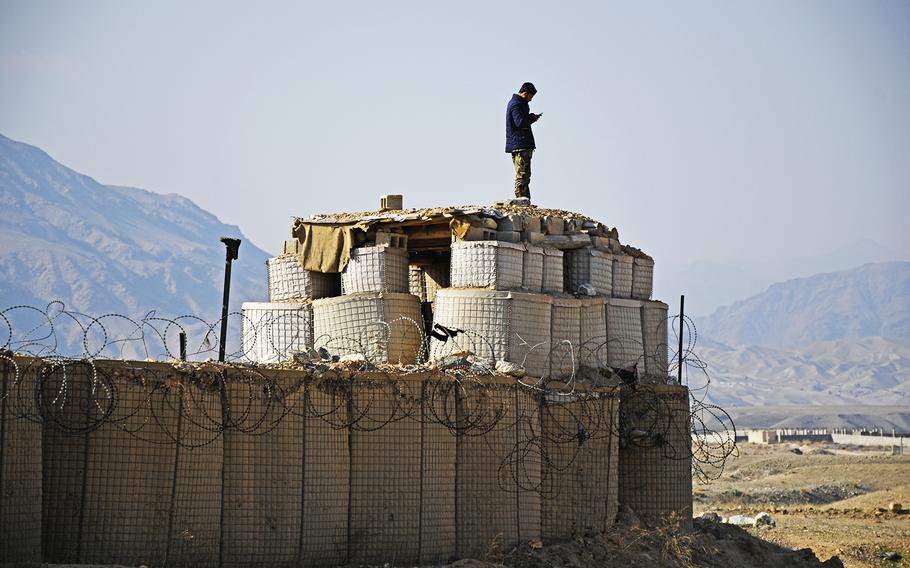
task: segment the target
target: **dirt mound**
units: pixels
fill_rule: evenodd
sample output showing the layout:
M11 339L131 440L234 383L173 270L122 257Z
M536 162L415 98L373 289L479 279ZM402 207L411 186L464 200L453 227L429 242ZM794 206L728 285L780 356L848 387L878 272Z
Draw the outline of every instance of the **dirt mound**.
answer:
M801 504L813 505L834 503L839 501L868 493L871 488L856 484L830 485L825 484L807 487L795 488L770 487L766 488L752 488L747 491L736 489L730 489L716 493L710 499L716 502L721 502L733 505L748 505L770 503L778 505ZM704 496L696 495L695 501L705 501Z
M729 568L733 566L745 568L764 568L770 566L786 568L807 568L811 567L844 568L837 557L821 562L810 549L791 550L763 540L735 526L706 522L696 519L692 530L681 529L678 523L670 523L663 527L647 528L637 524L620 523L607 534L588 537L579 537L571 541L537 548L532 544L526 544L502 555L492 549L489 557L482 560L466 559L447 565L446 568L551 568L555 566L573 568L603 567L608 568L677 568L706 567Z

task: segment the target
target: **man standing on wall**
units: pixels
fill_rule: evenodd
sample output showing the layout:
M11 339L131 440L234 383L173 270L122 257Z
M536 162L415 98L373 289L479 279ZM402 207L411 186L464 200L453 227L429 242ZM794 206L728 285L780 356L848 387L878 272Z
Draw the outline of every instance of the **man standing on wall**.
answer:
M526 81L521 87L518 93L513 95L507 106L506 123L506 152L511 153L516 174L515 179L515 197L530 197L529 182L531 174L531 160L535 147L535 143L531 125L543 115L530 113L529 104L535 95L537 91L533 84Z

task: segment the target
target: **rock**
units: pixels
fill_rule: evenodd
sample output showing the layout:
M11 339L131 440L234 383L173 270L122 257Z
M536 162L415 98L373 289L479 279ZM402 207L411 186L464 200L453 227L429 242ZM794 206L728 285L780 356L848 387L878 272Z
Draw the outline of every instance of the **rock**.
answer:
M898 514L902 512L902 507L901 503L895 502L889 503L888 510L889 511Z
M571 250L591 246L591 239L588 235L581 233L567 235L561 235L549 234L544 236L543 244L562 250Z
M448 355L436 361L436 367L439 369L445 369L460 366L467 366L470 364L466 356L460 355Z
M512 243L517 243L521 241L521 233L516 231L497 231L496 233L498 241Z
M479 375L484 375L491 374L492 370L489 365L479 362L473 362L468 369L469 372Z
M762 526L775 527L776 523L770 514L766 512L761 512L754 518L753 522L753 526L758 527Z
M755 518L744 515L734 515L729 517L724 520L725 523L737 526L754 526Z
M799 448L794 448L788 451L791 453L798 455L803 455L803 451Z
M882 551L878 556L884 560L896 562L901 561L902 557L898 552L892 551Z
M526 376L527 372L522 366L508 361L501 360L496 362L495 367L496 372L519 378Z
M708 522L713 523L718 523L722 522L722 517L716 513L712 511L708 511L701 514L695 518Z
M497 230L507 232L520 232L526 230L526 226L525 217L522 215L509 214L497 221Z
M538 550L542 548L543 544L541 540L531 540L529 543L529 547L533 550Z
M539 245L543 243L545 237L542 233L538 232L530 231L523 231L521 234L521 240L529 243L533 245Z
M565 219L553 216L545 216L542 221L542 227L547 235L551 235L555 236L564 234L565 230Z
M586 283L579 286L577 291L579 295L589 296L593 297L597 295L597 291L595 287L590 284Z
M646 431L638 429L632 429L629 434L630 439L635 440L639 440L644 438L648 435Z
M527 207L531 205L531 200L527 197L521 197L519 198L509 199L507 204L514 206L518 206Z
M340 357L339 360L341 362L364 362L366 359L364 355L360 353L354 353L352 354L348 354Z
M605 251L611 251L611 246L610 239L606 237L596 236L588 234L595 249Z

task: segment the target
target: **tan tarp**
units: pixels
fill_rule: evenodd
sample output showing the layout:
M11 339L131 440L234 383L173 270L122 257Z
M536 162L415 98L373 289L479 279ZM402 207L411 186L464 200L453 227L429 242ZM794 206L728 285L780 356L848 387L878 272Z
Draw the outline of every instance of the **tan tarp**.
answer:
M343 271L350 259L350 251L353 246L353 225L318 225L302 223L298 221L294 226L292 233L300 242L300 249L299 258L304 269L322 273L335 273Z
M450 222L450 227L454 235L459 239L463 239L472 227L471 223L460 219L452 219Z

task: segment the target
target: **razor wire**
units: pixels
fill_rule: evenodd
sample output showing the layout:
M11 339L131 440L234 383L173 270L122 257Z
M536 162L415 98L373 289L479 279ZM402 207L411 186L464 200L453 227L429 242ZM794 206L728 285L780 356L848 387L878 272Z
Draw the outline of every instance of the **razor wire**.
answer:
M21 418L50 422L67 433L88 433L108 422L142 440L195 446L209 444L229 430L259 436L273 431L289 413L318 419L339 430L372 431L402 420L417 420L443 426L456 436L484 436L498 427L522 429L521 444L500 456L502 485L537 491L546 490L553 477L545 474L538 480L528 473L529 464L544 464L543 471L557 473L570 467L586 442L614 435L625 446L658 447L666 459L692 459L694 476L703 481L719 476L727 459L736 453L734 424L724 409L705 401L710 380L706 364L694 353L698 334L690 318L683 319L687 340L682 359L689 384L695 371L705 378L703 386L690 386L688 415L670 408L652 384L676 384L671 372L677 369L678 353L673 353L665 375L638 374L638 368L666 356L668 345L660 344L648 354L639 340L602 337L574 344L568 340L530 345L519 336L516 344L522 348L520 368L534 351L543 352L546 369L555 370L541 377L530 377L520 371L513 374L514 382L539 400L541 404L520 410L493 394L499 387L488 380L506 349L479 332L464 330L453 338L449 354L430 362L431 347L422 323L403 316L367 326L361 333L313 338L319 348L300 349L296 336L278 338L274 330L288 323L286 314L254 322L240 313L231 313L246 326L240 348L229 353L227 367L210 360L217 351L215 331L220 325L189 314L168 319L150 311L139 319L111 313L96 317L66 309L62 302L51 302L45 309L22 305L0 310L0 359L12 368L13 380L5 382L2 396ZM281 367L309 370L312 377L289 386L249 359L257 341L265 341ZM393 337L414 334L412 364L390 367L387 355ZM142 361L170 361L183 380L172 383L150 380ZM572 427L545 432L539 427L540 415L558 407L569 409ZM624 408L636 409L612 420L613 407L604 408L605 395L591 391L590 387L620 387ZM29 370L20 368L11 353L33 356L40 362L31 397L22 380ZM124 406L117 394L124 378L144 393L132 409ZM368 391L355 390L349 372L370 372L381 378ZM402 378L426 368L441 371L444 381L422 381L420 388ZM638 353L637 359L612 368L609 353L617 349ZM209 360L181 362L175 349L180 332L187 335L187 356ZM122 365L116 372L98 371L101 359L121 359ZM333 397L334 405L322 409L312 401L315 394L323 391ZM691 444L671 443L681 423L689 430ZM192 441L165 418L176 414L193 435ZM311 378L331 371L340 363L349 378ZM578 449L556 459L549 447ZM678 333L678 316L670 316L664 324ZM213 401L212 392L223 392L222 400ZM127 353L139 353L133 360L125 360ZM165 436L147 435L154 429ZM66 349L78 345L79 354ZM67 411L74 404L80 412Z

